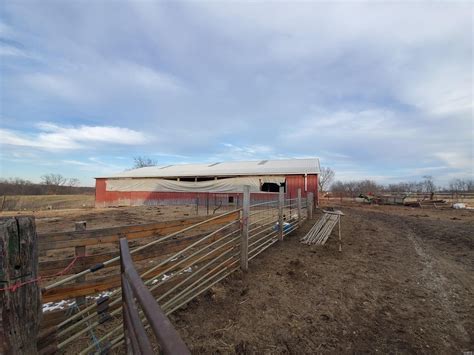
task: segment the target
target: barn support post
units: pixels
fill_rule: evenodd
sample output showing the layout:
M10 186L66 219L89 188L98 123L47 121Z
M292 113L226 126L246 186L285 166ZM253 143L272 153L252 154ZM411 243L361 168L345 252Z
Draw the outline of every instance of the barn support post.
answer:
M75 257L80 258L85 256L86 254L86 246L76 246L75 249ZM87 222L85 221L77 221L79 222L75 222L75 231L85 231L86 229ZM79 306L85 304L85 296L78 296L80 297L76 297L76 305ZM81 283L85 281L86 280L85 276L82 276L76 279L76 283Z
M38 254L37 237L34 217L10 217L0 218L0 345L0 354L38 354L36 344L42 312L41 301L41 293L38 281Z
M248 239L249 223L250 197L250 186L246 184L243 188L243 203L241 225L241 257L240 264L242 271L248 271Z
M283 210L284 206L284 187L280 186L279 190L278 209L278 230L279 240L283 240L284 222L284 214Z
M302 224L301 223L302 217L302 201L301 192L301 188L298 188L297 193L297 209L298 221L298 225Z
M307 197L307 216L310 221L313 217L314 196L313 192L308 192Z

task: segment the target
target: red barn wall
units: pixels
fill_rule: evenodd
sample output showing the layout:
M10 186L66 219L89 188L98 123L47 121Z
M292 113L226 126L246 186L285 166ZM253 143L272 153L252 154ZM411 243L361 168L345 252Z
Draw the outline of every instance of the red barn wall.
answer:
M106 191L106 178L98 178L96 181L96 207L102 207L122 205L165 204L181 204L186 203L193 204L206 205L213 205L217 203L225 205L229 204L228 197L233 196L236 204L242 203L242 193L182 192L159 192L143 191L135 192L126 191L122 192L116 191ZM313 192L316 204L318 200L317 175L307 175L307 188L305 191L305 179L304 175L292 175L286 177L286 194L288 198L295 198L299 187L302 191L302 197L306 197L307 192ZM278 193L261 192L261 193L251 193L251 202L258 202L276 200Z
M315 173L307 176L306 189L305 191L305 175L291 175L286 177L286 193L288 198L293 198L297 197L297 191L300 187L302 192L302 197L306 197L308 192L313 192L314 194L315 203L318 204L318 177Z

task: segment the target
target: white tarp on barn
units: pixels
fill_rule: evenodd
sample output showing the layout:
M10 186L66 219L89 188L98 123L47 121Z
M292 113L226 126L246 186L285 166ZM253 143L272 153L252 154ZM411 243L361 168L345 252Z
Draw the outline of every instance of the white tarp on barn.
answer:
M106 182L106 191L129 191L136 192L140 191L159 192L219 192L223 193L236 192L243 192L243 185L249 185L251 192L259 192L261 184L266 183L274 183L279 184L285 182L285 176L257 176L253 177L243 177L227 178L212 180L192 182L188 181L180 181L156 178L114 179L108 179Z

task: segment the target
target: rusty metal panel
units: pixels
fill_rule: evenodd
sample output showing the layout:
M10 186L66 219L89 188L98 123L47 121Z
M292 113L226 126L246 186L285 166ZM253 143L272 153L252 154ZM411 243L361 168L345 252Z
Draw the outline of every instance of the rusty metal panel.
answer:
M151 346L140 319L138 311L134 299L135 298L145 315L164 354L190 354L186 345L179 335L154 298L150 291L145 285L133 264L126 238L120 238L120 248L122 279L122 288L124 303L124 313L127 317L126 324L131 326L126 329L126 334L131 338L131 343L137 343L141 353L148 354L152 354Z

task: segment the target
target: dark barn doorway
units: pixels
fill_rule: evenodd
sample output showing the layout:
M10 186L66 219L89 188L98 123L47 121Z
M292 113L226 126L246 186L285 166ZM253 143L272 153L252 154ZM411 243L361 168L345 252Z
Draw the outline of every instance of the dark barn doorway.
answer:
M275 183L263 183L261 189L261 191L266 192L279 192L279 184Z

